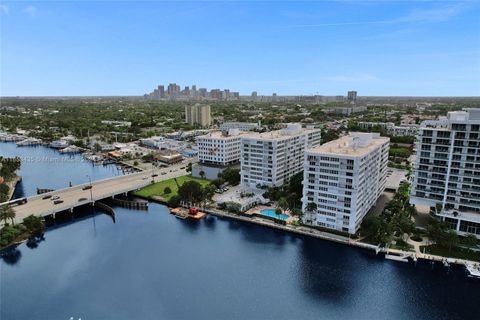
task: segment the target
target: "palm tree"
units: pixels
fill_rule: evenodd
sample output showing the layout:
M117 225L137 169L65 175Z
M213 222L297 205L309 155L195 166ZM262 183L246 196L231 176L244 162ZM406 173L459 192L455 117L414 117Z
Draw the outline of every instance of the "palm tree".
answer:
M1 208L0 213L0 219L4 221L4 224L6 224L8 219L10 219L13 226L14 222L14 219L16 215L15 211L10 207L7 205L5 205Z
M309 202L306 207L305 210L312 213L317 210L318 207L316 203L313 202Z

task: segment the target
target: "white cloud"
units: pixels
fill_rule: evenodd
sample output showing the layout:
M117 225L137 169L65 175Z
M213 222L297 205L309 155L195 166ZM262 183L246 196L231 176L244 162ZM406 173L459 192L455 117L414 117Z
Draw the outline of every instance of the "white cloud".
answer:
M463 12L467 7L464 3L454 5L444 6L427 9L415 9L403 16L394 19L373 21L349 21L339 22L311 24L298 25L286 26L289 28L299 28L340 26L361 25L371 25L394 24L417 23L415 24L424 23L438 23L447 21Z
M8 14L9 12L9 8L8 6L4 4L0 4L0 13L4 14Z
M33 17L34 16L37 14L37 9L36 7L32 5L30 5L26 6L23 10L23 12Z
M417 9L412 11L407 15L403 17L396 19L396 22L426 23L432 23L448 21L450 19L462 12L466 7L462 4L458 4L454 5L434 8L425 10L419 10Z

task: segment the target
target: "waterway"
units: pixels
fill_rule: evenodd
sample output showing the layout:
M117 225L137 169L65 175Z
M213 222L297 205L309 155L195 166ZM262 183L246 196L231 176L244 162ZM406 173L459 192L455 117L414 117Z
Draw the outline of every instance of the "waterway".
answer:
M45 240L35 245L22 244L4 256L0 263L0 319L244 319L480 319L480 282L465 277L463 270L447 270L441 265L420 264L416 266L380 259L371 252L316 239L290 234L251 224L214 217L194 222L180 220L169 214L166 207L152 203L147 212L116 208L116 222L106 215L89 216L49 228L45 234ZM63 187L70 183L85 182L85 174L91 174L94 179L119 174L115 167L95 167L88 163L72 165L63 163L55 165L25 162L22 168L22 192L26 195L34 194L37 187ZM24 155L27 149L0 143L0 155ZM31 150L40 156L59 155L50 149L39 147ZM64 174L52 174L54 168Z

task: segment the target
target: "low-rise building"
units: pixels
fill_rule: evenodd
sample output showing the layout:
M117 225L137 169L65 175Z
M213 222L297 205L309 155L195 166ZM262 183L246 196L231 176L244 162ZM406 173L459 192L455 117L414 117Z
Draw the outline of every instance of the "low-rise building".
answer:
M304 153L307 148L318 146L320 143L320 135L321 131L312 127L304 128L299 124L288 124L286 128L269 132L261 133L251 133L241 137L241 183L243 187L250 188L254 188L262 186L279 186L285 183L295 174L303 170L303 163Z
M246 134L238 129L231 129L227 131L214 131L202 136L196 137L196 140L198 148L198 153L199 161L204 164L210 164L224 166L238 163L240 159L241 136Z
M219 128L222 131L227 131L231 129L238 129L241 131L252 131L261 129L261 123L259 120L258 123L250 122L225 122L220 125Z
M414 124L396 126L393 122L358 122L357 124L360 128L370 130L374 128L380 128L388 134L392 136L415 136L418 132L419 126Z
M386 182L389 145L389 138L380 137L379 133L351 133L351 134L317 147L306 150L304 162L304 171L302 209L304 213L303 222L310 225L323 227L353 234L357 232L363 219L369 210L374 207L378 198L383 194Z

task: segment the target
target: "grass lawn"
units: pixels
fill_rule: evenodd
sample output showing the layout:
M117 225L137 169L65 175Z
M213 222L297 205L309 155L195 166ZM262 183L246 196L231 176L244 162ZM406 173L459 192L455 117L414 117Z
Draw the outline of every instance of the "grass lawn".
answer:
M437 245L431 245L429 246L420 246L421 251L422 253L425 247L425 253L448 257L476 261L480 261L480 253L470 250L462 248L457 247L453 247L450 252L448 248L444 248Z
M143 188L135 192L134 194L140 196L147 198L154 196L160 196L167 201L172 197L177 194L178 190L177 184L173 178L159 182L158 182ZM179 186L188 181L195 181L199 182L203 186L207 185L211 182L205 179L195 178L188 175L182 176L176 178ZM164 189L168 186L173 191L169 194L165 194Z

